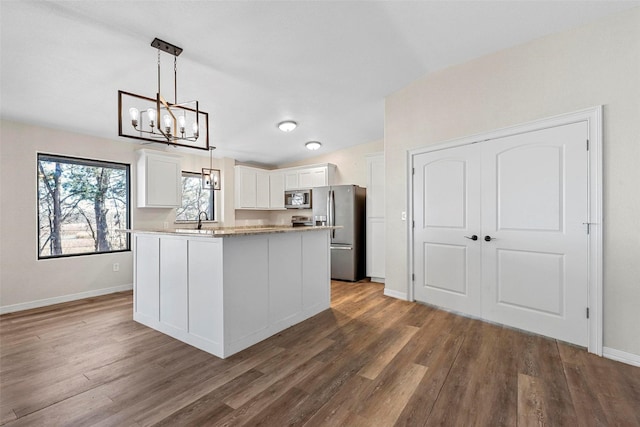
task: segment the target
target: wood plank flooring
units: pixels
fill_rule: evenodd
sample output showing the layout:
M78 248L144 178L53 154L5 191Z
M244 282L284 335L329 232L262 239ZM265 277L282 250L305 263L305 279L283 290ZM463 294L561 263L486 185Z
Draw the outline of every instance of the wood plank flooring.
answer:
M381 284L332 282L332 308L224 361L132 321L132 293L121 293L0 316L0 423L9 426L32 425L132 426L235 425L262 426L541 426L640 426L640 368L593 356L580 349L560 342L469 319L426 306L385 297Z

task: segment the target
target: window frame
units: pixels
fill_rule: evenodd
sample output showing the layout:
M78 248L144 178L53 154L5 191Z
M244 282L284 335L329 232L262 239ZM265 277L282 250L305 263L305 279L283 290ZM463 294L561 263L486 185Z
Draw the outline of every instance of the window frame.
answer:
M52 255L41 256L40 245L40 228L41 224L40 217L40 194L39 189L40 185L39 170L39 165L41 161L52 161L69 164L98 167L109 167L116 169L124 170L126 179L126 202L127 206L126 213L126 218L127 224L125 228L130 228L132 222L131 187L131 165L127 163L93 159L64 155L36 152L36 189L35 193L36 199L37 233L37 244L36 251L38 260L44 260L75 257L110 254L126 252L131 252L131 237L129 233L126 233L126 248L107 251Z
M216 205L215 203L216 199L214 190L205 190L210 192L209 200L211 212L207 212L208 220L202 222L214 223L217 222L216 213ZM185 177L189 177L198 178L200 181L203 174L196 172L181 170L181 180ZM175 223L182 224L197 223L199 219L178 219L176 214ZM183 195L181 191L181 205Z

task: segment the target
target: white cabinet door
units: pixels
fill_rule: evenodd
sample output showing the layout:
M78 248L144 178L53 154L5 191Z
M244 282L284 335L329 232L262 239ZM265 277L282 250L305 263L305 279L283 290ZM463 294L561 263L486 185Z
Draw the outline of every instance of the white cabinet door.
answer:
M268 209L270 206L270 187L269 172L256 171L256 201L255 208Z
M477 316L481 316L481 285L480 198L480 143L421 154L414 158L414 250L415 266L414 293L417 300ZM475 234L476 240L467 239Z
M139 150L137 166L138 192L137 196L138 200L138 207L174 208L181 205L181 166L180 157L149 150Z
M321 168L315 168L304 170L299 172L299 184L300 188L311 188L323 186L327 186L327 170L326 166Z
M257 200L257 190L256 171L252 169L241 167L236 167L236 183L237 187L236 196L236 208L255 208Z
M269 204L270 208L275 209L284 209L285 176L283 173L271 173L269 177L269 195L270 199Z
M300 188L299 185L299 176L298 171L291 171L285 173L285 189L288 190L296 189Z

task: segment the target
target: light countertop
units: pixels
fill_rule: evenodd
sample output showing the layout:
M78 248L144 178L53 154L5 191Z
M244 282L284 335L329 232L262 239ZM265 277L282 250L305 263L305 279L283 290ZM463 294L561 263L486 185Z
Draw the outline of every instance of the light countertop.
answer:
M258 226L256 227L251 226L247 227L206 228L199 229L195 228L150 229L131 229L117 230L121 232L153 234L175 235L188 236L213 237L223 237L242 236L277 233L302 232L333 229L338 227L326 226L302 226L298 227L286 226Z

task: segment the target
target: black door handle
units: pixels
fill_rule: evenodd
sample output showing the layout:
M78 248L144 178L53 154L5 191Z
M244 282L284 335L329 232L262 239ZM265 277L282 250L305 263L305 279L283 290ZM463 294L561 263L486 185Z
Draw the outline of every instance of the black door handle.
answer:
M470 239L474 241L478 240L478 236L477 235L474 235L470 236L464 236L465 238Z
M487 235L484 238L485 241L488 242L492 240L491 236Z

